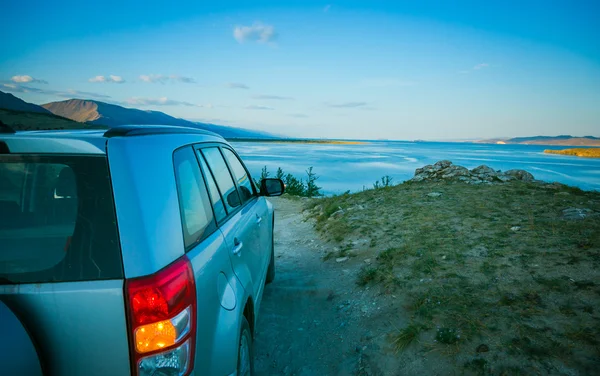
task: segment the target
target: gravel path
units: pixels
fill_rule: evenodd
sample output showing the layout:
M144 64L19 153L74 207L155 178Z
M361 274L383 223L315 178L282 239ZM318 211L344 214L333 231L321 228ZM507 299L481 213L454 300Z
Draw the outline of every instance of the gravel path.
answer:
M255 370L257 375L348 375L365 374L363 342L370 340L369 332L351 325L357 320L356 305L349 300L355 285L355 277L340 264L323 262L321 258L325 250L332 247L321 243L311 223L305 221L301 213L302 201L277 198L272 201L276 209L275 240L276 270L276 280L266 287L256 331L255 348Z

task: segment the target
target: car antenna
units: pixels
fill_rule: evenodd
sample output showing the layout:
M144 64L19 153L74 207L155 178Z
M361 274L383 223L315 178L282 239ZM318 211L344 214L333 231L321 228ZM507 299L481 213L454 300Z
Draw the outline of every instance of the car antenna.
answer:
M0 133L8 134L12 134L16 133L14 129L0 121Z

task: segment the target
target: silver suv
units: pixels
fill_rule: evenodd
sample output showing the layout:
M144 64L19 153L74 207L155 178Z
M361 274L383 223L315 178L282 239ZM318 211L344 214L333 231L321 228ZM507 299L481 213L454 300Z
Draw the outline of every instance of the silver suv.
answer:
M18 318L36 349L39 360L16 365L18 374L31 374L36 365L47 375L247 375L252 373L252 337L265 284L274 279L273 233L274 221L273 206L263 197L283 194L284 186L280 179L264 179L258 189L237 153L223 138L212 133L194 129L160 126L123 126L105 132L92 130L16 132L0 127L0 308L7 307ZM1 342L18 343L17 339L3 337ZM12 355L2 354L4 368Z

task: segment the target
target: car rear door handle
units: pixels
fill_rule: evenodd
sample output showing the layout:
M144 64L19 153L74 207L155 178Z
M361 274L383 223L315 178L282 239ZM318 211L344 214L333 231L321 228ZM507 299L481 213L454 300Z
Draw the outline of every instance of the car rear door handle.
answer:
M256 216L256 223L259 224L262 222L262 217L260 217L257 213Z
M232 250L232 252L234 255L238 255L241 251L243 246L243 242L239 241L236 237L234 240L234 246Z

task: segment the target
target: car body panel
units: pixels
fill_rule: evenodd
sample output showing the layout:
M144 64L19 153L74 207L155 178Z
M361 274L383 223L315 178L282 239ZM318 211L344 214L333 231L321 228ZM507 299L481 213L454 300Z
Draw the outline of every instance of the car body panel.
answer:
M9 134L0 134L2 141L6 142L11 153L50 153L73 154L105 154L106 146L106 139L102 137L103 131L80 131L76 132L70 131L30 131L32 132Z
M38 353L31 337L19 319L5 304L0 301L0 333L10 341L0 341L0 362L4 374L13 375L41 376L43 375Z
M255 268L259 266L259 262L260 258L256 259L256 247L258 243L258 235L255 224L255 209L254 207L255 199L246 204L243 208L228 219L225 223L221 224L221 230L225 238L228 248L228 252L234 272L237 276L246 290L249 291L249 295L254 298L258 292L258 283L257 278L260 272ZM239 253L235 254L233 250L236 246L236 242L242 242L242 247Z
M175 134L171 135L129 137L120 137L110 138L108 142L108 156L118 221L125 276L131 278L151 274L163 268L184 254L181 220L173 164L173 152L180 147L200 142L219 141L215 136Z
M121 375L130 373L129 350L123 290L123 280L95 281L33 284L0 286L0 298L19 318L40 348L41 361L48 375L72 376L79 375Z
M190 260L196 281L197 305L197 321L195 371L196 375L223 375L228 374L235 370L237 351L236 339L237 335L237 323L246 297L246 293L233 272L228 254L228 249L221 231L217 230L199 245L188 252L187 256Z

